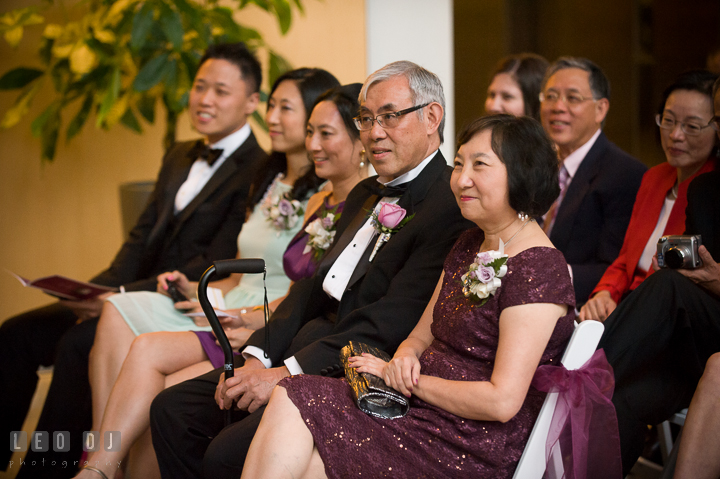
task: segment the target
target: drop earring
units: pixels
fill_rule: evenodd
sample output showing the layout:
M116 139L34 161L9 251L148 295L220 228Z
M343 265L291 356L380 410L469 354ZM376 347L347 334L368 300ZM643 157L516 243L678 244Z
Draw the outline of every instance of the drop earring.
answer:
M526 221L528 219L528 215L522 212L518 212L518 218L522 221Z
M364 149L360 151L360 159L359 168L363 168L365 165L365 157L366 153Z

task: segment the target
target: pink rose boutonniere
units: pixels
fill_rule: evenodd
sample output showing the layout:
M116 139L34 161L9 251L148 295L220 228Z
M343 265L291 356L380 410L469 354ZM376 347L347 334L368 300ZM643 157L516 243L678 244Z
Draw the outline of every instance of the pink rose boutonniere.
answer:
M508 256L499 251L486 251L477 254L474 261L470 266L467 272L461 278L464 296L476 301L480 301L480 306L484 305L488 300L490 295L494 295L496 291L501 285L501 278L506 274L507 270L506 264Z
M381 202L378 209L372 213L372 225L379 234L378 239L368 261L372 261L382 245L389 240L392 235L397 232L409 221L414 217L414 215L406 216L407 213L405 209L395 204L385 202Z

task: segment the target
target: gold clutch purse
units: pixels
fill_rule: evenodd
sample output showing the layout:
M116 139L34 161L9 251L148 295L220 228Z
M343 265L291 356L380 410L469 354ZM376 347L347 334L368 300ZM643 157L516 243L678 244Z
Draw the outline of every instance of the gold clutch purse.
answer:
M409 403L408 398L392 388L386 385L383 379L370 373L358 373L356 369L349 366L349 357L359 356L363 353L369 353L385 361L390 361L391 357L385 352L364 343L350 341L350 343L341 350L340 359L345 371L345 377L353 392L353 397L359 409L366 413L380 418L393 419L405 416L409 410Z

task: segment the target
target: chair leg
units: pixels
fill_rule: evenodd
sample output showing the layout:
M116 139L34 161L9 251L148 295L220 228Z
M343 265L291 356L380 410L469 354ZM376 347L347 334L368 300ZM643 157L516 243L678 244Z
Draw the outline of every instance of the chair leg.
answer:
M673 441L669 421L665 421L658 426L658 435L659 443L661 451L663 464L667 464L668 459L673 447Z

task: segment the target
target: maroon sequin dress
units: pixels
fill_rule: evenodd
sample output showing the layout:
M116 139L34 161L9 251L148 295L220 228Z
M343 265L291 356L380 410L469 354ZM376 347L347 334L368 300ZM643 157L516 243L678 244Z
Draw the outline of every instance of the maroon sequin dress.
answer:
M546 394L531 388L519 413L507 423L463 419L412 396L410 412L405 417L393 420L381 419L363 413L354 404L349 386L344 380L310 375L302 375L284 379L281 384L299 410L313 437L330 478L360 477L437 478L449 477L502 478L512 476ZM462 234L444 264L445 278L439 298L435 306L432 333L435 339L420 358L422 374L460 381L487 381L491 377L498 341L500 312L505 308L528 303L547 303L568 304L570 313L559 320L539 364L558 363L574 327L574 293L564 256L555 249L539 247L526 250L508 260L508 271L496 293L482 306L462 295L460 279L469 267L483 240L482 231L474 229Z

